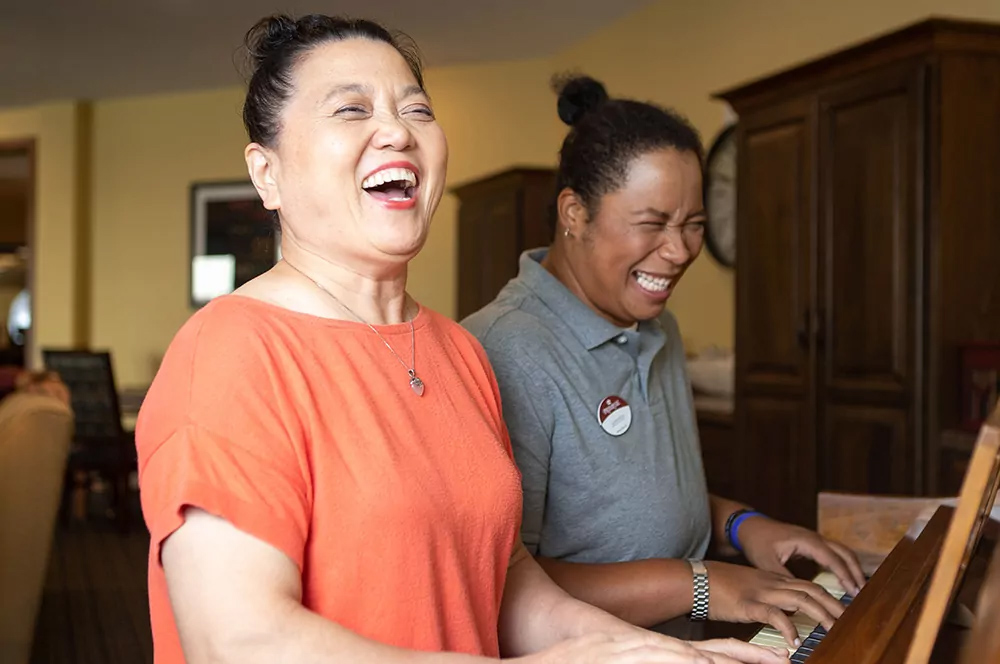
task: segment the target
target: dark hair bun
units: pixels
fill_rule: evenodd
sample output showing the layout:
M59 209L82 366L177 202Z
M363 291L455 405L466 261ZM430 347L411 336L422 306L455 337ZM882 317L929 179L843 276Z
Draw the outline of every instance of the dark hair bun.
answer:
M588 76L574 76L576 77L558 79L553 83L559 95L557 105L558 114L561 120L568 125L574 126L586 115L597 108L609 98L606 90L602 83Z
M248 32L245 39L247 50L252 61L258 64L266 60L274 53L281 50L296 37L298 27L296 21L286 15L273 15L259 20Z

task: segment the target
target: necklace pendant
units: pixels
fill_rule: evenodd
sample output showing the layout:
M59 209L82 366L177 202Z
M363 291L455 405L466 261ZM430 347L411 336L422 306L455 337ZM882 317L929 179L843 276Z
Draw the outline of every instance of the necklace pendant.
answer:
M424 392L425 387L423 381L418 377L414 374L411 373L411 377L409 383L411 388L418 397L422 396Z

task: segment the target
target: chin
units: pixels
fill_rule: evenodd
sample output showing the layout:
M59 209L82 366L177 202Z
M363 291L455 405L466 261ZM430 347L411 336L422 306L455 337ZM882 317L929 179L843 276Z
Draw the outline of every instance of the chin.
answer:
M639 307L636 307L629 311L630 315L637 321L644 321L658 318L666 308L666 300L663 303L655 306L647 305Z
M399 234L394 234L394 236L373 239L372 245L384 255L392 256L396 256L406 260L412 259L421 251L426 241L426 233L412 236L403 236Z

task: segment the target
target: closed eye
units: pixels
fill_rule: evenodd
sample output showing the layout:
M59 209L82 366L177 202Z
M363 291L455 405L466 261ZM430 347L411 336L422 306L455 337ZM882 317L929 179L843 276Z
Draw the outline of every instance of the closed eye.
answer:
M368 114L368 110L363 106L351 104L352 105L346 105L337 109L334 114L336 116L364 116Z
M435 117L434 113L430 107L421 104L421 105L410 106L403 110L406 115L415 115L419 117L429 119L434 119Z

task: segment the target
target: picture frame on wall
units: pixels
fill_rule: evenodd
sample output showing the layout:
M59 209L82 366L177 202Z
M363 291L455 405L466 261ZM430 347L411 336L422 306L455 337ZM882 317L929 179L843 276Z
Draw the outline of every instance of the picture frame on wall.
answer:
M960 428L973 432L978 430L995 407L1000 397L1000 342L975 342L961 345L959 349L961 406L960 411Z
M190 303L195 309L203 306L216 297L227 294L268 270L280 259L280 233L274 212L265 209L252 183L248 181L194 182L190 189L191 259L189 267Z

